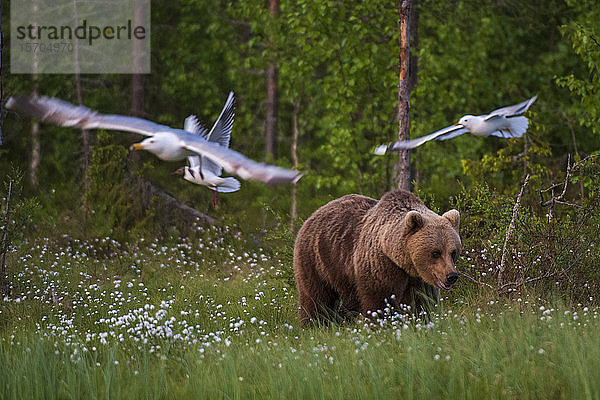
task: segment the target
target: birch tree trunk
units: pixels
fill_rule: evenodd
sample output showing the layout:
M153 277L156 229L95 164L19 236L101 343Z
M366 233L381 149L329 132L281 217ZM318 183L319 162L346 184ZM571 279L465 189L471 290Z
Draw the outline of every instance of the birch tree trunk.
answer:
M298 161L297 150L297 146L299 134L298 121L300 103L299 101L295 103L293 113L293 134L291 148L291 155L293 163L293 169L297 171L299 162ZM293 232L295 231L295 223L298 216L297 213L297 181L292 184L291 196L292 200L290 214L290 231Z
M38 172L41 159L41 145L39 135L40 126L39 121L33 121L31 131L31 149L29 171L29 179L31 186L35 189L39 188ZM33 52L33 75L32 77L34 82L33 91L34 96L38 96L38 60L37 53ZM33 14L36 15L39 10L39 5L36 0L33 4ZM34 22L33 26L37 26L37 22Z
M31 186L35 189L39 188L38 172L41 159L41 145L39 135L40 125L38 121L33 121L31 129L31 147L29 175L29 179ZM37 82L34 85L33 93L34 97L38 95L38 87Z
M398 106L397 111L398 129L398 140L410 140L410 123L409 116L411 79L409 74L410 56L409 31L409 17L411 5L410 0L402 0L399 4L399 15L401 35L399 62ZM399 158L394 168L395 180L398 189L411 190L410 161L409 150L401 150L399 153Z

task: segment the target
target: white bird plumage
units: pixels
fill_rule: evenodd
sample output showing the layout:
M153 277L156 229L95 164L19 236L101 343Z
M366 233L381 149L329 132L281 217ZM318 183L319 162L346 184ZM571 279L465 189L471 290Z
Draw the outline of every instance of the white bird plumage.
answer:
M209 142L201 136L183 130L170 127L139 118L112 114L102 114L83 106L77 106L56 98L32 96L18 96L9 98L6 104L7 107L30 117L61 126L85 129L102 129L132 132L150 137L139 143L132 144L132 149L143 149L151 152L161 159L167 161L183 160L187 157L197 155L205 156L215 163L221 166L229 173L240 176L242 179L259 181L272 184L297 182L302 175L295 171L253 161L235 151L215 143Z
M199 185L204 185L217 192L225 193L234 192L240 189L240 182L236 179L232 177L221 178L222 167L208 158L203 156L188 156L188 161L189 165L177 169L173 174L182 176L186 180ZM184 124L184 130L193 134L202 136L208 142L215 143L228 148L230 140L234 117L233 98L233 91L229 95L221 113L212 128L210 132L207 132L194 115L187 117Z
M525 101L518 104L497 109L486 115L466 115L460 118L458 123L447 127L428 135L414 139L405 141L397 141L389 145L382 145L377 147L374 153L378 155L382 155L389 151L408 149L415 148L428 141L433 140L447 140L458 136L468 132L476 136L489 136L491 135L504 138L514 138L521 137L528 128L529 122L527 118L523 116L518 116L526 111L537 98L537 95Z

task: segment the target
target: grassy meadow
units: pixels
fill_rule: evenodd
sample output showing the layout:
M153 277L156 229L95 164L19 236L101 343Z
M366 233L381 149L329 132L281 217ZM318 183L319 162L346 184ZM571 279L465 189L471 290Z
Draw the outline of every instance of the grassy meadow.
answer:
M10 249L8 268L13 293L0 301L0 399L50 398L221 398L225 399L268 398L346 399L351 398L550 398L591 399L600 397L600 320L597 310L578 305L550 304L534 298L497 299L484 293L471 298L461 298L459 291L449 293L429 318L395 314L378 321L365 321L303 330L298 327L295 290L289 252L277 252L261 248L232 228L197 228L192 235L169 242L147 241L124 245L109 238L84 242L64 236L60 240L38 239Z

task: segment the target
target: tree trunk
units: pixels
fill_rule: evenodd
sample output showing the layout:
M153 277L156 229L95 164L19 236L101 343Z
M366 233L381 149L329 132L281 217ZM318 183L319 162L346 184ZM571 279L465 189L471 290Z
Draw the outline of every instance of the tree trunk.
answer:
M133 60L135 73L132 74L132 93L130 115L137 117L144 117L144 78L143 74L139 73L142 69L142 65L140 63L144 50L143 45L140 41L133 41ZM134 6L134 25L143 25L146 23L141 2L136 2ZM139 152L129 152L129 160L134 163L138 162L140 158Z
M131 115L138 117L144 117L143 113L144 111L144 77L140 72L142 71L141 58L143 55L145 50L144 45L141 41L133 41L133 66L134 74L132 74L132 92ZM134 20L133 22L135 26L146 24L144 10L140 1L136 1L134 5Z
M218 220L197 210L172 196L145 179L134 174L129 173L125 183L136 187L136 191L142 199L145 199L145 207L149 206L151 199L155 196L161 199L171 208L176 208L180 210L193 218L197 218L208 224L214 224Z
M144 109L144 76L141 74L132 74L132 92L131 111L131 115L138 117L143 117Z
M81 168L85 186L87 187L87 179L86 177L88 168L90 163L91 155L91 135L89 131L85 129L81 129L81 138L82 142L81 147ZM79 105L83 105L82 93L81 86L81 79L78 71L75 75L76 90L77 100Z
M278 82L278 69L274 61L270 61L267 68L266 80L267 90L266 115L265 120L265 157L267 158L276 156L277 148L277 138L278 134L277 129ZM270 11L273 18L276 18L279 14L279 0L270 0ZM269 42L273 43L274 41L272 35Z
M2 107L3 101L2 80L2 51L3 43L1 29L0 30L0 145L2 145ZM1 27L1 23L2 11L1 0L0 2L0 29Z
M503 247L502 255L497 277L498 289L499 291L503 289L504 280L504 274L506 266L507 255L508 251L508 245L510 241L515 224L523 193L529 181L530 176L531 175L527 174L524 180L524 182L516 199L515 206L514 204L511 220L507 229L507 230Z
M299 134L298 121L300 103L299 101L295 103L293 113L293 133L291 149L291 154L293 165L294 170L298 171L298 165L297 146ZM293 232L295 231L295 224L297 217L297 181L295 181L292 186L291 197L292 195L292 200L290 214L290 231Z
M29 179L31 186L36 190L39 186L38 174L41 157L41 145L39 135L40 125L38 121L34 121L32 124L31 133L31 150L29 170ZM37 72L38 68L38 59L37 54L39 53L33 52L33 73L32 78L34 82L33 91L34 96L38 96L38 76ZM38 1L33 2L33 15L35 16L39 9ZM38 24L34 22L34 26Z
M39 183L38 176L39 166L41 159L41 145L39 135L40 125L38 121L33 121L31 129L31 154L30 158L29 179L31 186L35 189L39 188ZM33 93L37 97L37 84L35 84Z
M398 140L410 140L410 122L409 118L410 98L410 89L411 81L409 73L410 56L409 33L409 28L410 0L402 0L399 6L399 12L401 36L399 63L398 107L397 119L399 128ZM401 150L399 153L399 159L395 166L395 179L398 189L410 190L411 183L409 150Z
M88 130L82 128L81 139L82 142L81 147L81 170L83 178L84 187L84 191L87 191L88 184L87 177L87 172L90 162L91 153L90 140L90 134ZM79 56L77 41L75 41L74 52L75 85L76 91L77 101L79 105L83 105L80 71ZM74 20L78 22L77 5L77 0L73 0L73 10Z
M6 199L6 206L4 226L0 250L0 294L4 295L8 295L10 291L10 286L6 274L6 254L8 250L9 244L10 215L10 206L12 190L12 180L9 180L8 193Z

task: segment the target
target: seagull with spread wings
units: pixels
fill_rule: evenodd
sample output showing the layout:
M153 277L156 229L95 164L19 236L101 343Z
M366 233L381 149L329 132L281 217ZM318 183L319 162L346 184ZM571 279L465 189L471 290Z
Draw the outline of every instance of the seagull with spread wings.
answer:
M503 138L514 138L521 137L528 128L529 122L527 118L519 115L525 112L537 98L537 95L523 102L512 106L504 107L493 111L486 115L466 115L459 119L458 123L442 129L431 134L411 140L403 141L396 141L394 144L378 146L374 153L378 155L382 155L389 151L409 149L417 147L430 140L445 140L450 139L468 132L476 136L489 136L491 135Z
M143 149L151 152L161 159L167 161L178 161L190 156L203 156L224 168L227 172L238 176L246 180L253 180L271 184L290 183L298 182L302 175L295 171L253 161L239 153L219 144L207 141L203 136L162 125L143 119L134 117L110 114L102 114L83 106L77 106L57 98L30 96L18 96L9 98L6 104L8 108L30 117L61 126L85 129L101 129L132 132L149 137L131 147L135 149Z
M224 193L234 192L240 189L240 182L236 179L232 177L221 178L222 167L206 157L197 155L188 157L188 165L182 167L173 172L174 175L182 175L184 179L193 183L206 186L213 191L213 206L216 206L219 192ZM209 133L199 122L195 115L189 116L185 121L184 130L203 137L208 142L215 143L228 148L230 140L234 117L233 98L233 92L230 92L229 96L222 111Z

